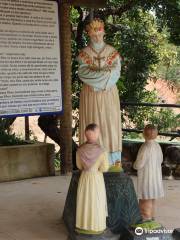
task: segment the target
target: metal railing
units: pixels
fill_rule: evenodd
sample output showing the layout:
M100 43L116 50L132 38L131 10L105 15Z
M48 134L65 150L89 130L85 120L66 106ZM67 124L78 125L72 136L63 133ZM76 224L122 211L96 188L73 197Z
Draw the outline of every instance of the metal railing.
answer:
M131 106L141 106L156 107L165 107L169 108L167 107L176 108L180 108L180 104L172 104L156 103L146 103L142 102L138 103L130 102L121 102L121 107L128 106L128 105Z
M139 103L129 102L121 102L121 108L124 108L126 106L138 106L155 107L172 108L180 108L180 104L172 104L156 103L147 103L143 102ZM180 137L180 130L176 130L178 131L169 132L169 133L161 132L157 133L160 134L158 135L165 136L173 138L171 140L177 137ZM122 131L126 132L130 132L141 133L143 132L143 130L135 129L126 128L122 128Z

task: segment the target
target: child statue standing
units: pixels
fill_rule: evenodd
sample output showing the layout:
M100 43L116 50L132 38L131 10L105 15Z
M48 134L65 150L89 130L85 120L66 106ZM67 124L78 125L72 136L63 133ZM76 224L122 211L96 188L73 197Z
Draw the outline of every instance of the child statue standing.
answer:
M80 233L89 234L101 234L106 228L107 206L106 193L103 172L107 171L109 166L108 161L108 155L101 146L97 143L99 135L99 127L95 124L89 124L85 130L85 134L87 142L80 146L77 152L76 160L77 166L82 172L79 180L77 194L76 219L76 231Z
M157 136L158 132L156 127L150 124L144 128L144 134L145 142L140 148L138 153L137 158L134 164L134 168L138 171L138 192L139 204L141 213L143 220L153 220L155 216L155 200L164 196L163 186L162 179L162 175L161 164L163 160L163 156L161 148L159 144L155 140Z

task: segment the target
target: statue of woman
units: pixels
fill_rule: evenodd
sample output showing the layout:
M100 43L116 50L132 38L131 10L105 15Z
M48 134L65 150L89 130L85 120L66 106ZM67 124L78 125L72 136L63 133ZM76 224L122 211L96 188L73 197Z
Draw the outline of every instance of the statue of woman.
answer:
M104 24L102 20L98 19L93 19L86 27L86 31L90 38L90 43L83 49L81 51L78 57L79 67L78 74L80 79L83 83L83 85L80 96L80 106L79 110L80 118L80 144L86 141L84 133L85 127L92 122L96 123L100 128L99 144L104 147L109 154L109 162L112 166L117 160L121 160L122 143L121 130L121 121L120 104L118 91L116 84L120 76L121 63L121 59L118 52L111 46L104 42Z

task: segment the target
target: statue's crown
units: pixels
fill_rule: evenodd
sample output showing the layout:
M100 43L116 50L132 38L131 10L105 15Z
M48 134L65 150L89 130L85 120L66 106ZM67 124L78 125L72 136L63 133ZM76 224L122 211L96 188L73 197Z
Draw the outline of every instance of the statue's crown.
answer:
M104 22L100 19L95 19L93 20L86 26L86 30L88 34L95 33L99 31L104 32Z

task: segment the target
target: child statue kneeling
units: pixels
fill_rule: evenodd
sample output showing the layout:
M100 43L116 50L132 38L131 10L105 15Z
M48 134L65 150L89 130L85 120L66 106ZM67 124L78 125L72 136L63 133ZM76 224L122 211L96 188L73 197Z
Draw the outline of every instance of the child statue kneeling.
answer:
M162 179L162 175L161 164L163 160L163 156L161 148L159 144L155 140L157 136L158 132L156 127L150 124L144 128L144 134L145 142L140 148L138 153L137 158L134 164L134 168L138 170L138 191L139 205L142 217L144 221L149 220L154 220L155 214L155 200L164 196L163 186Z
M77 151L76 160L77 167L81 170L81 174L78 185L77 195L76 218L76 232L84 234L99 234L103 233L106 228L107 206L106 193L103 172L107 171L109 167L108 160L108 155L101 146L97 143L99 135L99 128L96 124L92 123L87 126L85 130L85 134L87 141L79 147Z

